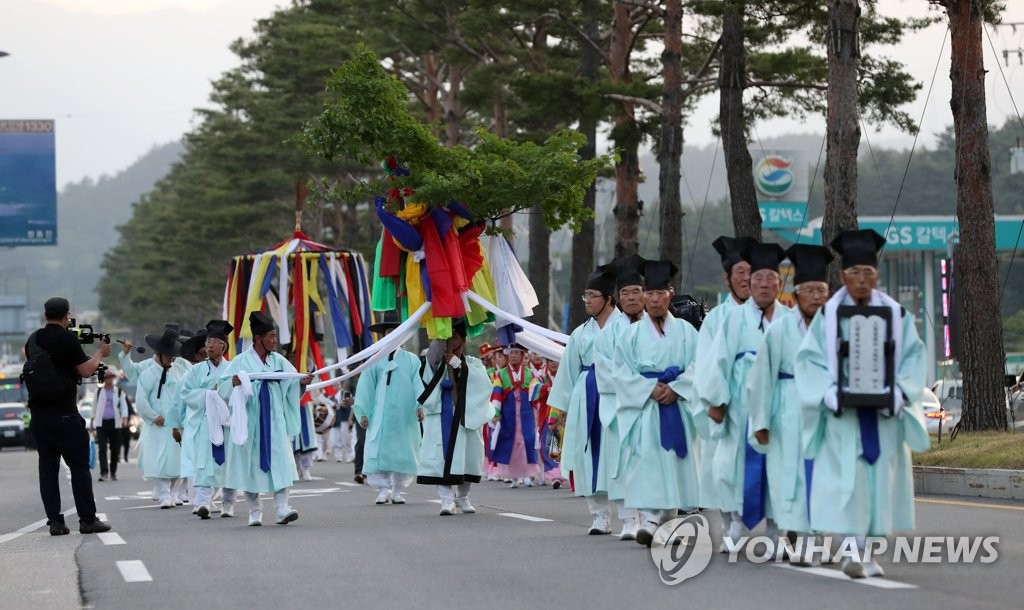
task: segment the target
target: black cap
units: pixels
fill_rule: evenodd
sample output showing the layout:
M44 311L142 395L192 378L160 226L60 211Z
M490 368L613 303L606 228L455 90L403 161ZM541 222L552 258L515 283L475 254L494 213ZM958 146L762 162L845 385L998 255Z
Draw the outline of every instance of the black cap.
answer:
M465 339L467 336L467 325L466 321L464 317L457 318L452 318L452 332L453 336L457 335Z
M626 286L643 286L644 282L642 271L643 266L647 260L636 254L632 254L628 256L615 258L610 262L597 268L613 273L615 280L616 291L620 290Z
M250 312L249 321L251 333L253 337L263 335L276 330L276 325L270 317L259 311Z
M611 272L600 267L588 277L585 289L599 291L604 297L613 296L616 288L616 276Z
M668 289L674 276L678 273L678 269L673 262L666 260L655 260L653 261L646 261L643 266L642 272L644 279L644 288L647 290Z
M793 263L795 270L793 282L794 286L810 281L827 281L827 266L834 258L830 252L824 247L810 244L794 244L785 253L787 258Z
M223 320L210 320L206 326L206 336L212 338L218 339L227 342L228 340L228 335L234 330L231 324Z
M192 336L186 339L182 344L180 350L180 355L190 362L195 361L197 352L204 347L207 335L205 330L199 330Z
M785 258L785 252L781 246L775 243L763 243L751 242L743 253L743 260L746 260L751 266L751 273L761 270L768 269L778 272L781 261Z
M376 322L369 327L372 332L382 334L385 330L399 327L402 322L399 312L396 310L391 310L383 313L383 316Z
M162 335L147 334L144 339L151 349L160 354L171 356L178 356L178 334L177 330L165 327Z
M848 230L841 233L831 242L830 247L840 255L843 269L859 265L878 266L877 252L885 245L885 239L872 229L863 229L861 230Z
M68 300L63 297L52 297L44 303L44 312L46 320L59 320L64 318L70 311L70 305Z
M726 273L730 273L733 266L738 263L744 260L743 253L746 248L753 244L758 242L752 238L746 237L733 238L721 235L711 243L720 256L723 269Z

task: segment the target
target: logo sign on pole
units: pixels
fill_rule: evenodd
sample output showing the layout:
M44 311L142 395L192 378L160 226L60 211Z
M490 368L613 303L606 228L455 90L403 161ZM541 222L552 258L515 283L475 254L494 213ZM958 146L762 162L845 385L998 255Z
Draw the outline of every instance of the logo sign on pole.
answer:
M806 224L809 174L806 156L804 151L768 149L757 148L749 150L753 161L753 175L758 198L758 203L764 228L800 228Z
M0 120L0 246L56 245L57 241L57 221L54 125L54 120Z

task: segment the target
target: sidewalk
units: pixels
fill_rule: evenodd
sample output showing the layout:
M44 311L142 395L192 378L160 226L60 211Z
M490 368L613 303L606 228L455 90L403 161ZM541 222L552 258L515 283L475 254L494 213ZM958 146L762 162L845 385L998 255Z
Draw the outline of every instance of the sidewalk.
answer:
M50 536L45 524L39 528L3 542L0 552L0 573L5 583L2 606L8 608L46 608L50 610L78 609L82 607L79 586L79 574L76 558L76 552L83 539L76 528L67 536Z

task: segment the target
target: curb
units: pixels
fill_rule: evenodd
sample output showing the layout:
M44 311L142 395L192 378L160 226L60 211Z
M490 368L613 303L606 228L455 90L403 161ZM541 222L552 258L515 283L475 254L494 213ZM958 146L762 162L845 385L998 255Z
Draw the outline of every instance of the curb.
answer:
M986 469L951 468L945 467L913 466L914 493L925 494L1024 500L1024 470Z

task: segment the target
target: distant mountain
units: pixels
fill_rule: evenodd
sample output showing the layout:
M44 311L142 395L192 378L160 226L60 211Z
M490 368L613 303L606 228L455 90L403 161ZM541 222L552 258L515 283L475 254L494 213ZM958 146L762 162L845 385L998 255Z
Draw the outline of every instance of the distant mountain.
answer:
M131 217L133 204L152 189L158 180L164 177L183 152L183 146L179 141L156 146L126 169L113 176L103 176L97 180L87 179L66 185L57 195L59 243L55 246L17 247L0 251L0 274L5 278L1 285L6 294L29 294L29 311L42 309L42 302L51 295L66 295L72 301L73 313L98 309L98 299L95 289L101 274L99 266L104 254L118 239L117 226L124 223Z

